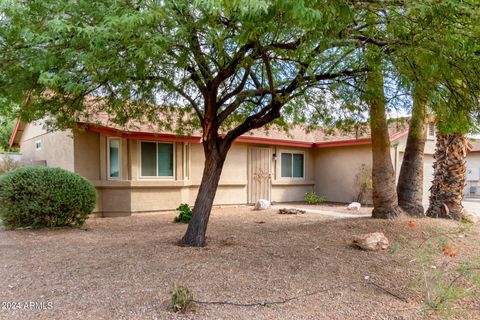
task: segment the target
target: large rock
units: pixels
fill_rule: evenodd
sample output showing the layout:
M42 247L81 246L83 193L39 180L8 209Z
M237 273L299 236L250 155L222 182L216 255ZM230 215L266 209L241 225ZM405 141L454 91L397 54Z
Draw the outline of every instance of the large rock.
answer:
M361 235L354 237L353 242L354 245L364 250L369 250L371 251L387 249L390 245L388 240L383 233L379 232L371 233Z
M254 210L264 210L268 209L271 205L270 201L263 199L258 199L254 207Z
M462 211L461 218L463 220L470 223L476 224L478 221L478 217L473 213L464 208Z
M358 202L353 202L349 204L347 208L349 210L357 210L357 211L361 208L361 204Z

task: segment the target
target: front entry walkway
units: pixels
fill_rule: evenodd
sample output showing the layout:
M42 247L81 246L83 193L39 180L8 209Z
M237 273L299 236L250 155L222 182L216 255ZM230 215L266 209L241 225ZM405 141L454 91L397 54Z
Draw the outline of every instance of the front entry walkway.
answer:
M352 214L340 212L324 210L306 208L302 206L288 205L279 204L275 204L271 206L274 209L283 209L281 208L289 209L293 209L304 210L306 213L332 217L333 218L356 218L369 217L372 215L370 214Z

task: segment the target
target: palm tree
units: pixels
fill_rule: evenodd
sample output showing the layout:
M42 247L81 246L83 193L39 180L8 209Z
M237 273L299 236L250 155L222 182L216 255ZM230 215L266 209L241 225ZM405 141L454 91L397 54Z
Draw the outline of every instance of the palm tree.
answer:
M467 139L465 135L446 134L446 135L437 134L436 150L434 156L435 160L434 165L434 177L430 191L430 202L429 207L426 213L428 217L441 218L449 218L459 220L463 218L464 212L462 204L465 182L467 143Z

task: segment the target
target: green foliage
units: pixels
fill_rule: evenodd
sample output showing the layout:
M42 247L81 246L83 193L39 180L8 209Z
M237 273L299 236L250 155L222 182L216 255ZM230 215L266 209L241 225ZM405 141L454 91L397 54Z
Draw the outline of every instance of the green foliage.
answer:
M184 286L175 284L171 290L171 306L174 312L185 312L189 310L193 305L193 301L194 297L192 292L188 288Z
M0 217L4 225L8 228L30 227L34 228L51 227L74 225L81 226L95 207L96 199L96 190L89 181L77 174L58 168L36 167L22 167L0 176Z
M0 151L4 151L8 152L10 151L14 151L14 149L9 146L9 141L15 125L15 120L0 116Z
M309 204L317 204L325 202L327 200L323 197L318 195L313 191L305 193L304 197L305 201Z
M179 211L179 215L178 216L174 218L174 222L177 223L189 223L192 215L192 211L188 204L184 203L183 203L176 209Z

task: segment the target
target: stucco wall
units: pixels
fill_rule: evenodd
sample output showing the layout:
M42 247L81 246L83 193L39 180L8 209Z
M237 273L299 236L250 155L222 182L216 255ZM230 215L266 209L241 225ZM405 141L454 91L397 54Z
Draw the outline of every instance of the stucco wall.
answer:
M38 123L27 124L20 140L20 151L22 155L22 161L30 162L31 161L45 161L47 166L52 167L59 167L70 171L74 171L74 146L72 134L71 130L48 132ZM37 142L42 145L38 151L36 146Z
M371 145L355 146L317 149L315 155L315 188L317 193L327 199L327 201L342 202L348 202L356 200L358 190L355 185L355 178L362 165L371 168L372 159L371 158Z
M74 143L74 168L75 172L91 180L100 180L100 138L98 133L92 132L80 132L75 134Z

